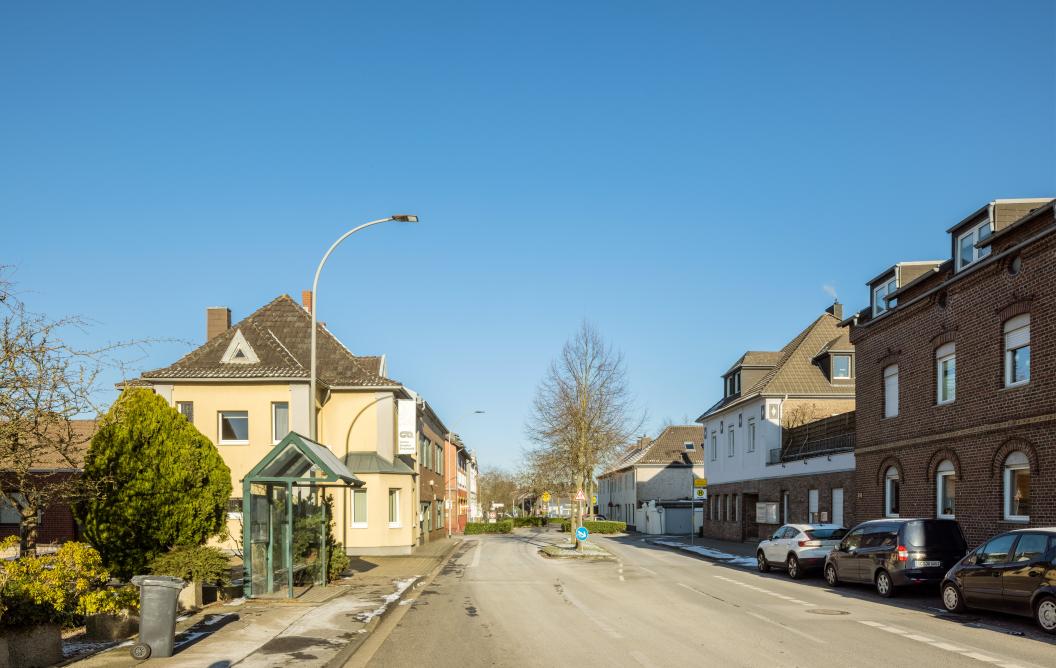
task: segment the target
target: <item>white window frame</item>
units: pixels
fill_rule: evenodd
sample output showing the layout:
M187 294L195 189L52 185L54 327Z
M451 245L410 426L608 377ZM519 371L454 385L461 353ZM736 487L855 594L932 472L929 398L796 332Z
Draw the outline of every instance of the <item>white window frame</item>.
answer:
M717 435L715 431L712 431L711 436L711 460L716 462L717 458L718 447L717 440Z
M850 379L852 376L852 356L848 354L834 354L832 359L833 379ZM836 358L846 358L847 362L847 371L846 375L836 375Z
M728 457L734 457L736 448L735 436L735 432L731 425L727 432Z
M193 424L194 412L194 401L175 401L177 411L179 412ZM185 413L183 407L186 406L190 408L190 417Z
M947 343L937 349L935 354L936 360L935 366L936 374L936 403L939 405L944 405L956 402L956 349L954 343ZM943 396L944 385L943 380L943 366L952 361L954 368L954 380L951 394L945 398Z
M368 521L359 522L355 521L356 511L356 499L357 493L361 493L365 512L364 517L369 517L367 513L369 513L368 490L364 488L362 489L352 489L350 495L351 512L350 513L350 527L354 529L364 529L368 528Z
M389 519L388 524L389 528L401 528L402 526L401 522L400 493L400 488L389 488L388 503L389 501L388 509ZM393 505L393 498L395 492L395 505ZM395 520L393 520L393 509L395 512Z
M985 246L980 248L975 246L982 238L979 232L985 228L991 233L986 236L992 235L992 224L990 220L986 221L971 228L957 237L955 247L956 265L957 271L964 269L976 262L986 257L990 254L991 250L989 246ZM963 240L970 237L972 241L972 258L966 262L962 262L961 249Z
M944 483L946 478L953 478L956 484L956 472L953 463L949 460L945 460L937 466L936 479L936 517L943 519L954 519L956 512L956 504L953 508L954 512L949 514L943 512L943 495Z
M881 285L873 289L873 316L875 317L890 309L886 299L887 295L892 293L898 289L897 278L892 278Z
M899 413L899 368L897 364L884 367L883 374L883 414L884 418L891 418L898 417ZM887 382L893 377L894 391L893 411L891 410L892 404L889 400L891 393Z
M1005 381L1005 387L1018 387L1030 383L1030 318L1029 314L1023 314L1006 321L1003 328L1005 367L1004 377ZM1013 380L1014 353L1024 348L1027 348L1027 359L1028 366L1026 379L1017 382Z
M1011 499L1013 474L1017 471L1026 470L1030 474L1029 461L1024 453L1018 450L1009 454L1005 461L1003 469L1003 516L1006 521L1029 523L1030 515L1015 515L1010 512L1013 499Z
M900 514L892 510L892 481L901 482L898 470L893 466L888 468L885 473L884 488L884 517L898 518ZM899 510L901 505L899 502Z
M815 488L816 489L808 489L808 508L807 519L808 523L816 523L820 514L820 490Z
M271 423L272 441L273 445L278 444L284 438L286 434L278 435L276 431L277 422L276 419L276 407L283 404L286 408L287 422L287 430L289 430L289 402L271 402Z
M748 431L746 450L748 452L755 452L756 430L756 423L753 418L749 418L747 427Z
M248 438L244 440L235 439L231 440L227 440L223 439L223 415L228 414L241 413L246 415L247 437L249 433L249 410L219 410L217 413L217 443L224 445L248 445L250 441Z

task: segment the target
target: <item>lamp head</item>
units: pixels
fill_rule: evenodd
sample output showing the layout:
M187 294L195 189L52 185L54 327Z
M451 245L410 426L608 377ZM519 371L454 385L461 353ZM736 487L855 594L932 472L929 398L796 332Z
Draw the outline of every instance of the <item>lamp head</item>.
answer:
M391 218L394 221L398 222L415 223L419 223L419 218L417 215L407 214L403 214L399 215L392 215Z

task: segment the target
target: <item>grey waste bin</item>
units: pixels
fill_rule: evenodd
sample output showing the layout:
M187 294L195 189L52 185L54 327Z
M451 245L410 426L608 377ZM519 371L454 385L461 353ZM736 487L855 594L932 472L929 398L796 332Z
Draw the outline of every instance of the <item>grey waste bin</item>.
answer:
M141 575L132 578L132 583L140 587L140 615L139 642L131 648L132 657L139 659L145 659L151 657L171 657L173 653L178 595L186 583L180 578L167 576Z

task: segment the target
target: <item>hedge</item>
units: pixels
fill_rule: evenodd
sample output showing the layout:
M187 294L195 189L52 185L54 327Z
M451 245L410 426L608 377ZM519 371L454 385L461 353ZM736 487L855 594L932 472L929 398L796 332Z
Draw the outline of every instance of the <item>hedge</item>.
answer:
M527 527L532 526L539 527L546 526L551 518L543 517L519 517L513 519L514 527Z
M626 523L615 521L603 521L589 520L582 523L583 525L590 533L609 534L622 533L626 532ZM567 532L571 532L571 521L562 522L561 530Z
M513 526L513 521L509 519L493 523L471 522L466 524L464 533L465 535L503 533L508 533L512 532Z

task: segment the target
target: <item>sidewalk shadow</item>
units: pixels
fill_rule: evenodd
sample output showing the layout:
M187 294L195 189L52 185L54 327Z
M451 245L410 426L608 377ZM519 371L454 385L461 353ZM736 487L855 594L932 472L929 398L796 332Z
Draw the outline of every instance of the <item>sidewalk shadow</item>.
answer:
M240 620L241 616L237 612L206 615L203 619L176 635L174 645L173 656L178 655L187 649L197 644L231 623Z

